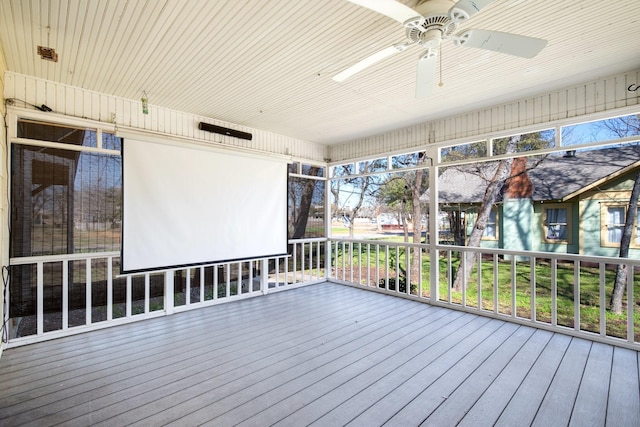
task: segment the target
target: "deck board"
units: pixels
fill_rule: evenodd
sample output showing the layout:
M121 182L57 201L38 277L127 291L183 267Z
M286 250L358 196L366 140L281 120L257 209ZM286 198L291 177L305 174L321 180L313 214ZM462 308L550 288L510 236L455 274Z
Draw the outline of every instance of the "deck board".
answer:
M611 377L617 380L611 382L608 403L606 424L613 426L637 426L640 421L640 389L638 386L638 376L637 363L638 353L628 349L616 348L613 355L613 363Z
M515 333L498 345L493 344L493 336L488 338L492 350L478 357L474 348L465 358L452 367L434 383L429 386L390 419L391 425L400 425L423 420L427 425L441 425L446 422L455 425L482 392L486 389L534 332L528 328L519 328Z
M553 334L545 331L537 331L509 362L488 387L479 387L479 397L475 402L470 400L460 413L460 426L476 426L483 423L495 423L528 374L544 349L548 344ZM449 416L450 409L440 409L427 419L431 422L438 422L438 417Z
M545 395L568 347L571 341L570 337L558 334L554 335L542 352L516 392L514 394L496 422L496 426L502 426L507 427L515 424L524 425L530 425L533 421Z
M604 425L605 423L611 372L613 352L613 347L599 343L594 343L591 348L578 393L570 422L570 426L600 425Z
M487 336L495 332L500 326L499 322L486 321L486 319L470 319L466 317L458 319L449 326L456 327L454 332L447 328L446 335L436 343L422 351L418 356L408 361L403 365L388 364L385 368L384 376L360 391L352 397L338 400L337 407L334 401L332 410L330 401L324 402L324 412L322 416L314 421L314 425L343 425L359 417L372 415L375 419L375 409L382 409L380 402L384 402L384 407L389 409L406 399L402 391L405 383L430 366L454 363L455 358L449 356L454 348L457 354L463 354L465 350L479 343ZM383 412L380 416L391 416Z
M74 425L140 425L283 426L470 425L634 425L640 417L639 353L523 326L337 284L325 283L167 316L6 350L0 359L0 425Z
M553 425L568 425L585 367L588 358L592 343L585 340L577 340L573 339L566 351L558 369L556 372L534 419L532 425L542 427Z

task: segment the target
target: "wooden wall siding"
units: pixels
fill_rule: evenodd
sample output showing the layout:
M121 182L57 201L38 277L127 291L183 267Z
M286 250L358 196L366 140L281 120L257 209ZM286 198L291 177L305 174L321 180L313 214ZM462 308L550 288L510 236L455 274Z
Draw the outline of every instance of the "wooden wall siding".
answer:
M467 113L417 125L396 131L334 145L329 147L329 157L333 162L379 155L391 152L416 149L430 142L443 142L464 139L473 140L474 136L481 137L486 134L573 118L627 107L639 104L640 92L626 90L632 84L640 84L640 69L606 78L514 102Z
M5 72L4 97L17 99L36 105L47 104L55 113L112 123L115 116L116 125L200 140L221 143L231 146L247 148L321 162L326 158L326 146L260 130L237 125L213 119L155 106L152 99L149 100L149 114L143 114L140 100L131 100L94 92L80 88L10 72ZM201 121L254 134L253 139L249 141L199 130L197 125Z

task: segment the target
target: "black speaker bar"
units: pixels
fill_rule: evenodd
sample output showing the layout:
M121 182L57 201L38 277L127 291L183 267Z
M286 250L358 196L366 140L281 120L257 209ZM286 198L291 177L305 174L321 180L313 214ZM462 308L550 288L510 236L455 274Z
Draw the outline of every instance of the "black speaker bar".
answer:
M250 133L240 131L233 129L228 128L206 123L200 122L198 126L199 129L210 132L234 137L247 140L252 140L252 134Z

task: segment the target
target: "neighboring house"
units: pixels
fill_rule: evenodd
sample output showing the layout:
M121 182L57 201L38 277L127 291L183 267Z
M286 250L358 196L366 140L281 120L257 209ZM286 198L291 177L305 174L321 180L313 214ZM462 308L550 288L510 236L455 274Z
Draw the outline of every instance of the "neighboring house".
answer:
M511 176L503 186L500 197L494 208L484 233L481 245L485 247L521 250L573 253L588 255L618 256L619 245L631 191L635 178L640 171L640 145L629 145L595 150L569 151L562 155L549 155L541 161L537 158L520 158L514 160ZM450 218L460 218L461 224L455 224L464 230L466 239L473 227L488 182L496 168L474 165L447 168L439 178L439 196L442 211L450 212ZM636 220L630 250L630 257L640 258L640 229Z

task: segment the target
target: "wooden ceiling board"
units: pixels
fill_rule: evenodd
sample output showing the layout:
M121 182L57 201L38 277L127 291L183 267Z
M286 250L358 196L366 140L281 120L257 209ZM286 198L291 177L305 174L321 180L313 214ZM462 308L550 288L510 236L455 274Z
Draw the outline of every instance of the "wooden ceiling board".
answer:
M549 43L536 58L526 59L488 51L454 46L451 40L443 41L437 71L442 74L443 87L435 85L431 97L415 99L415 79L417 58L425 48L414 47L386 59L343 82L334 82L331 77L362 59L393 44L406 40L400 23L345 0L257 0L247 1L203 0L0 0L0 38L8 70L128 99L140 99L145 90L151 104L291 136L298 139L329 144L337 143L473 110L640 68L640 3L636 0L497 0L458 27L458 31L473 28L502 31L547 39ZM49 44L59 55L58 63L41 60L35 47ZM401 0L405 5L416 7L416 0Z

